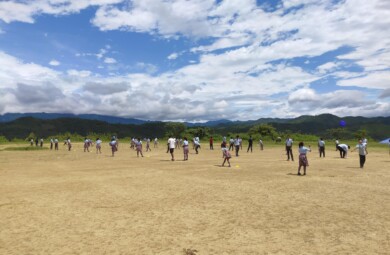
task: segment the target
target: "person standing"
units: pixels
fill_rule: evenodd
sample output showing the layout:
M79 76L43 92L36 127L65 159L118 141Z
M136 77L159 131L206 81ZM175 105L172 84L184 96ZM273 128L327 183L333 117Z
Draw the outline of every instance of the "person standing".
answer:
M54 149L53 148L54 141L52 137L50 140L50 150Z
M187 161L188 160L189 148L188 149L189 143L187 137L184 137L183 143L182 148L183 146L184 161Z
M351 147L346 144L338 144L337 148L340 152L340 157L342 158L346 158L348 153L348 149L351 149L349 148Z
M199 152L198 151L201 146L200 147L200 142L199 137L196 137L194 140L195 150L197 155Z
M34 140L35 139L31 138L30 143L31 146L35 145L34 144Z
M43 138L41 138L40 141L40 147L43 147Z
M97 138L95 144L96 142L96 151L97 155L99 152L101 155L101 146L102 140L101 142L100 138Z
M211 136L209 140L210 148L210 150L213 150L213 137Z
M359 154L360 168L363 168L366 160L366 155L368 154L366 142L365 144L361 138L358 142L358 143L354 149L351 151L355 151L357 149L359 150Z
M84 141L84 152L87 152L85 151L89 152L89 143L90 143L88 138L85 138Z
M323 141L323 138L320 138L319 142L318 140L318 144L320 159L322 155L324 158L325 156L325 141Z
M240 148L241 140L239 136L240 135L237 135L235 140L234 141L235 150L236 156L237 157L239 156L239 152Z
M176 139L171 136L169 137L171 138L169 138L167 143L169 151L171 155L171 161L172 161L176 160L174 158L174 151L175 147Z
M289 137L286 140L285 145L286 145L287 161L289 161L290 160L290 156L291 156L291 160L293 161L294 161L292 149L293 140Z
M137 156L138 158L140 153L143 158L142 147L142 142L140 138L139 137L136 141L136 145L135 143L136 147Z
M112 152L112 156L113 158L115 153L118 149L117 144L117 142L115 138L112 138L110 143L109 144L111 147Z
M151 151L150 144L151 141L150 138L147 138L146 143L146 152Z
M301 175L300 171L302 166L304 171L303 175L306 175L306 167L309 166L307 158L307 155L306 155L308 151L310 152L311 150L309 145L309 148L305 147L303 142L300 142L299 145L299 164L298 171L297 175Z
M251 135L248 140L248 147L247 151L248 153L250 149L252 154L253 150L252 151L253 144L253 140Z
M58 143L59 143L58 139L56 137L54 140L54 149L57 150L59 149Z
M262 139L259 140L260 150L263 150L263 145L264 147Z
M69 136L66 141L66 143L68 147L68 151L71 151L72 146L71 141Z
M157 148L158 146L158 140L157 136L154 140L154 148Z
M234 150L234 141L235 141L232 136L229 141L229 151L232 150Z
M222 164L222 168L224 165L226 161L228 163L228 167L231 167L230 162L231 155L229 151L226 147L223 147L222 150L224 159Z

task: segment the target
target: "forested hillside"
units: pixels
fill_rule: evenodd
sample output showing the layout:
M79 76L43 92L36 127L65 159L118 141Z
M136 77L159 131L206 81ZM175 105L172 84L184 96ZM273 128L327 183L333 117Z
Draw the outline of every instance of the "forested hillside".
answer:
M231 136L237 134L249 134L261 136L268 135L272 138L279 136L285 136L295 134L302 134L318 136L329 138L344 137L349 139L357 137L360 134L377 140L390 137L390 117L377 117L373 118L355 117L346 117L342 118L329 114L325 114L317 116L303 116L293 119L261 119L254 121L250 121L214 122L216 126L187 125L184 123L162 122L148 122L141 124L111 124L104 121L75 118L39 119L31 117L24 117L8 122L0 123L0 136L5 136L8 140L15 139L26 139L32 133L40 137L48 137L66 133L77 134L81 136L86 136L92 134L114 134L120 137L164 137L170 134L177 136L181 136L185 135L190 136L197 135L203 137L212 136ZM339 124L342 120L343 125Z

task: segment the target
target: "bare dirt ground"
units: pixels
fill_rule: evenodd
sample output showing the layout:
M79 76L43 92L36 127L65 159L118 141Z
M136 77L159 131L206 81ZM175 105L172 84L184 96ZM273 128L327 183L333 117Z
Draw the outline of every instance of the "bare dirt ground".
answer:
M188 162L182 161L182 150L176 150L176 162L171 162L164 146L146 153L144 158L137 158L136 153L122 142L114 158L105 142L100 155L94 152L84 153L81 144L76 144L70 153L60 144L60 151L1 151L5 146L0 146L0 254L183 254L183 249L194 249L199 254L390 254L390 157L387 150L379 148L370 148L365 168L360 170L357 152L350 153L347 159L341 159L333 146L328 148L326 158L319 158L317 150L308 155L310 165L307 176L297 176L298 161L287 161L282 146L267 148L261 152L257 146L252 154L242 150L240 157L231 159L232 167L220 167L222 156L219 149L211 151L204 145L197 156L191 149ZM297 147L294 151L297 160Z

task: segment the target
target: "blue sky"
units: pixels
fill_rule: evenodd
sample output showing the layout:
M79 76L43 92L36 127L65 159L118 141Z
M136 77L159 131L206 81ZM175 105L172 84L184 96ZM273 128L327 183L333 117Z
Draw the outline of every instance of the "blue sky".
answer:
M278 1L244 0L217 1L213 0L76 0L7 0L0 3L0 114L11 112L31 112L90 113L155 120L202 121L220 119L245 120L266 117L294 117L307 114L331 113L340 116L390 116L390 2L385 0L364 1L360 0L282 0Z

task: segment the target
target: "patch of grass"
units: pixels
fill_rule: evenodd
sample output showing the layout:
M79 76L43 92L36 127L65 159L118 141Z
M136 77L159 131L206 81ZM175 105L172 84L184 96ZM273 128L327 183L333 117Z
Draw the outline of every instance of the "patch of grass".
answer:
M35 151L46 150L49 148L43 147L27 146L25 147L7 147L2 150L7 151Z

